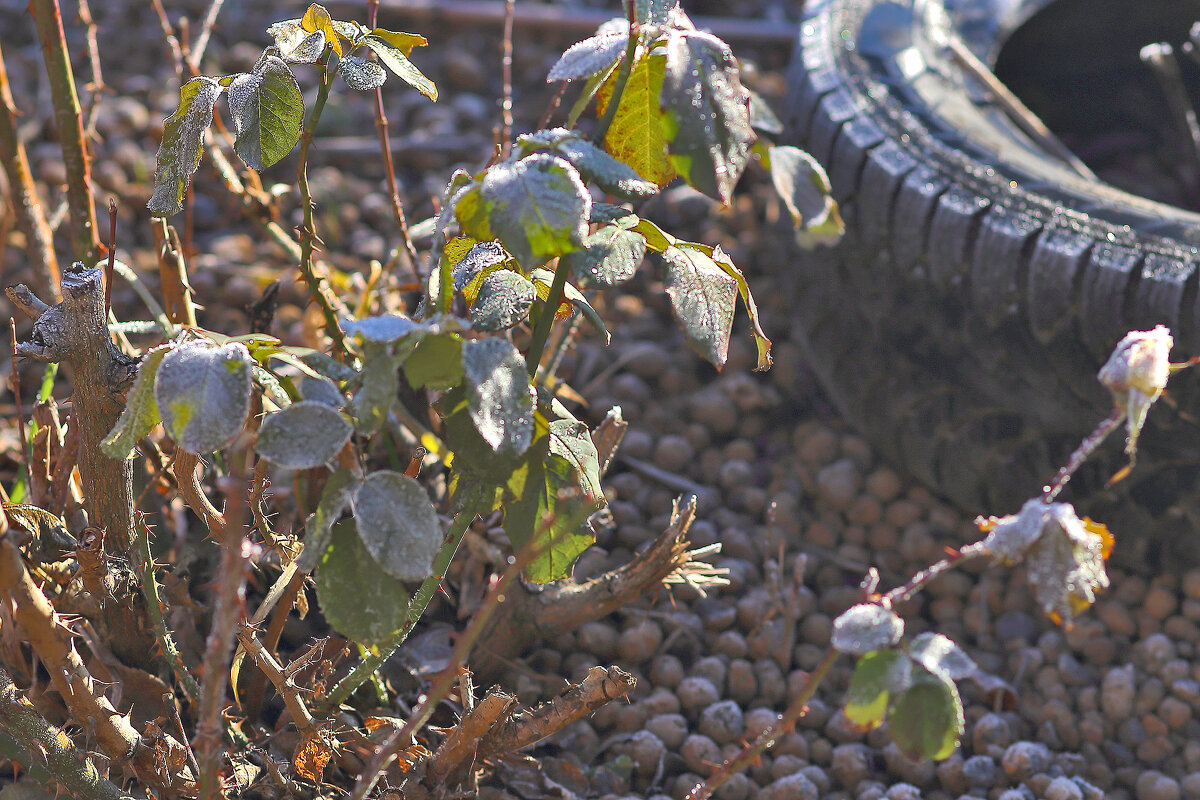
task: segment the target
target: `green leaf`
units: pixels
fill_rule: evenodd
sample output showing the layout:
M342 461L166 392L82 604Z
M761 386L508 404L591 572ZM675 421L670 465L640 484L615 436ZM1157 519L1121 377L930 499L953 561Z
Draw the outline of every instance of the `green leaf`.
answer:
M490 332L511 328L527 318L537 294L533 282L513 270L502 269L491 273L483 279L470 310L472 325L476 330Z
M386 72L375 62L351 55L346 55L338 63L338 73L346 84L357 91L372 91L382 86L386 80Z
M367 317L357 320L343 319L340 325L347 336L355 336L365 342L391 344L411 336L421 334L427 330L429 326L399 314L390 314Z
M770 368L773 362L771 354L772 343L763 330L757 306L744 275L718 245L713 248L709 255L712 259L729 277L733 278L747 311L752 327L752 333L756 343L757 355L756 371L764 371Z
M256 447L258 454L275 464L292 469L305 469L321 466L332 460L349 440L354 429L337 410L326 404L315 401L301 401L266 416L258 432Z
M589 216L589 222L599 224L615 223L624 229L632 229L640 221L636 214L623 206L614 204L593 201Z
M691 186L726 205L731 201L732 191L747 164L750 148L756 137L749 123L749 101L747 92L741 85L736 62L728 46L718 38L707 33L674 30L668 38L665 74L662 85L661 102L666 124L665 130L672 164Z
M390 347L386 344L368 340L363 344L362 379L360 389L354 394L352 406L358 432L364 435L372 435L381 429L397 397L399 382L397 371L399 365Z
M604 150L628 165L640 176L653 182L661 189L675 176L675 169L669 158L660 105L660 96L663 85L666 62L666 55L652 52L639 58L632 68L618 107L604 141ZM617 77L614 73L602 84L597 96L597 114L602 116L612 95Z
M643 178L632 168L576 134L561 139L556 148L557 152L565 157L584 176L599 185L605 192L633 200L652 196L658 192L658 184Z
M298 84L283 60L274 56L265 56L256 66L254 72L237 76L229 86L228 101L236 132L235 149L241 159L252 169L261 170L278 162L292 150L300 139L304 111L303 100Z
M775 189L792 217L795 228L805 237L806 246L836 243L844 232L844 224L841 220L836 202L832 198L829 180L822 166L805 151L789 146L774 146L769 149L770 172Z
M293 396L289 392L289 386L295 392L291 379L287 377L281 379L271 372L260 366L256 361L251 364L252 379L254 384L258 386L265 395L281 409L290 406L293 401Z
M501 267L512 258L497 241L475 243L463 256L453 263L453 277L455 290L463 292L469 304L473 303L481 278Z
M154 216L166 217L182 211L182 201L191 178L200 163L204 135L213 118L213 106L223 89L218 82L209 77L199 76L188 81L180 88L180 102L176 111L165 121L163 137L158 151L153 194L147 206Z
M404 364L405 375L410 385L415 388L424 387L436 390L445 390L461 384L464 375L462 361L462 338L454 334L440 334L425 337L419 342Z
M879 726L884 720L891 695L895 688L892 676L896 663L906 657L894 650L882 650L865 654L858 660L848 688L844 713L848 720L860 730L869 730Z
M303 550L297 559L297 567L301 572L308 573L315 569L328 547L330 535L334 525L349 507L352 494L358 489L359 481L350 469L342 467L330 474L326 480L316 510L307 517L305 524L306 531Z
M550 422L549 429L549 450L552 455L560 457L569 463L576 473L576 481L586 494L600 506L605 505L605 498L601 486L598 454L587 426L564 410L565 418L557 419Z
M329 12L322 5L313 3L309 6L301 20L301 25L306 32L320 31L324 33L327 41L339 58L343 55L342 47Z
M236 342L217 347L201 341L191 341L180 345L164 356L157 371L155 381L155 399L166 430L179 446L189 452L203 455L226 446L241 432L249 413L251 394L250 356L245 346Z
M958 680L970 677L978 671L977 665L957 644L942 634L927 632L914 637L907 650L912 659L933 674L948 680Z
M961 700L953 681L925 673L915 678L913 684L896 698L888 719L890 735L900 751L911 760L942 760L953 754L964 730L964 718Z
M423 487L414 479L403 474L390 471L378 471L367 476L351 499L351 505L360 536L367 549L388 574L403 581L419 581L431 574L434 559L441 547L442 533L434 507Z
M634 0L635 17L640 25L655 25L662 26L668 24L670 20L670 13L678 4L678 0Z
M305 400L322 403L333 408L343 408L346 404L346 397L333 381L321 375L304 375L300 376L298 387L299 396Z
M489 168L480 186L480 196L487 205L489 228L521 265L527 269L541 265L551 258L580 248L586 235L591 199L578 173L564 158L539 152L514 163L500 163Z
M336 631L353 640L370 645L383 643L402 626L408 610L409 595L402 583L385 572L365 548L352 522L346 521L334 526L331 544L323 553L316 581L317 594L323 615Z
M628 21L619 17L604 22L597 30L595 35L574 44L565 51L549 72L546 79L548 83L576 80L601 75L620 62L627 45L628 37Z
M476 184L471 186L460 194L454 207L455 215L464 233L469 237L477 241L487 241L495 238L490 226L488 202L483 198L480 185Z
M707 255L694 247L682 243L668 247L662 252L667 268L665 284L675 314L690 346L719 369L724 365L728 355L728 347L737 294L737 282Z
M305 348L289 348L289 350L302 351L295 354L289 353L289 355L295 355L301 363L318 373L334 381L346 381L352 379L357 374L352 368L322 352Z
M519 486L510 481L510 489L519 489L519 496L504 503L506 532L515 550L530 546L542 547L542 551L525 571L525 577L535 583L543 583L568 577L574 560L596 540L586 521L586 515L600 507L598 502L581 491L576 471L571 462L552 451L551 436L541 436L527 453L526 468ZM531 541L540 535L538 543Z
M386 67L400 78L431 100L436 101L438 97L438 91L434 83L425 76L408 60L406 52L402 49L392 44L388 39L372 33L364 38L363 43L376 53L380 60Z
M557 312L564 314L573 309L579 311L604 339L607 346L611 338L601 317L579 289L567 282L563 289L563 300ZM554 272L543 268L532 270L531 277L538 295L543 302L547 302L554 277Z
M875 603L860 603L843 612L834 622L831 642L831 646L838 651L853 655L862 655L893 646L900 640L904 630L903 620L892 610Z
M644 258L646 249L646 239L642 234L612 225L597 229L584 240L585 250L567 254L564 258L576 280L586 279L599 286L614 286L631 279Z
M481 436L494 451L521 454L528 448L532 440L533 426L533 399L525 360L511 343L503 339L493 338L463 342L462 359L467 384L470 417Z
M108 458L124 461L138 441L147 434L161 420L154 394L155 376L164 356L174 347L170 344L164 344L147 352L139 365L137 376L128 394L125 407L113 428L101 443L101 449Z
M670 247L677 244L679 240L671 234L664 231L655 224L645 219L638 219L632 230L642 234L646 240L647 247L654 252L663 253Z
M497 451L480 435L472 418L466 388L460 385L449 390L439 403L439 410L443 417L445 443L453 453L451 483L451 492L457 503L466 488L481 488L492 495L496 495L496 487L502 487L509 481L512 475L526 460L511 451Z

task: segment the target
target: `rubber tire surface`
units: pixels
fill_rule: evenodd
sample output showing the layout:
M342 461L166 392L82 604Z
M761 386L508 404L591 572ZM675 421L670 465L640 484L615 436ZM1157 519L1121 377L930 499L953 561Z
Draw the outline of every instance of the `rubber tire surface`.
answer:
M1200 305L1197 298L1200 217L1079 178L1025 139L938 42L958 34L989 63L1018 22L1047 0L1035 0L980 35L978 26L966 30L937 1L912 3L871 0L819 0L807 6L789 78L788 140L807 149L826 167L848 229L839 246L795 256L796 333L835 404L884 453L970 514L1011 514L1047 482L1075 446L1113 406L1094 376L1114 345L1126 331L1165 323L1176 337L1175 362L1200 352ZM1117 435L1063 493L1110 525L1119 536L1136 531L1135 558L1199 560L1197 478L1200 471L1200 393L1194 375L1171 383L1174 409L1160 402L1152 412L1134 474L1116 488L1102 491L1105 480L1125 462ZM1165 38L1153 25L1183 26L1200 17L1200 4L1173 2L1169 20L1148 20L1143 43ZM1153 17L1141 0L1132 19ZM1088 1L1083 10L1118 5Z

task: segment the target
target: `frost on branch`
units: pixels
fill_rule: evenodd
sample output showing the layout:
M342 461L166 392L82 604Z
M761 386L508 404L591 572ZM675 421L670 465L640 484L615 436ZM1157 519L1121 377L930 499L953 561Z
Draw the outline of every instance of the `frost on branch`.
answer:
M1096 600L1096 592L1110 585L1104 564L1110 553L1113 539L1107 528L1086 518L1080 519L1071 505L1066 503L1047 503L1039 499L1027 501L1018 514L976 521L980 528L989 534L978 546L995 560L1007 564L1025 561L1036 600L1046 613L1058 623L1069 625L1073 617L1084 610Z
M1169 354L1173 345L1173 339L1167 327L1160 325L1149 331L1136 331L1128 333L1118 344L1098 375L1099 381L1111 391L1117 408L1126 416L1128 435L1125 451L1132 457L1136 454L1137 439L1146 419L1149 408L1163 392L1170 374Z

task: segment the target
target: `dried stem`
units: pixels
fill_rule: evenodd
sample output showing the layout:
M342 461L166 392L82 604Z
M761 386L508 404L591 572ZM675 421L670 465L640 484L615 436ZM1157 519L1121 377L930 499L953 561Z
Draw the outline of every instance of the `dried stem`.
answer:
M304 736L316 736L315 720L300 694L300 689L272 654L266 650L256 635L253 627L244 622L237 628L237 637L242 646L271 682L282 697L294 723Z
M229 525L224 514L213 506L203 491L197 473L201 465L200 457L181 449L177 449L172 471L177 483L179 495L190 508L201 518L213 539L224 543Z
M152 222L157 247L160 282L167 317L173 324L194 327L197 325L192 290L188 280L184 249L174 228L168 225L164 218L157 218Z
M66 169L67 195L71 221L74 257L86 264L95 264L101 250L96 227L96 217L91 195L90 162L85 139L82 115L64 32L58 0L31 0L29 4L41 45L54 107L57 131Z
M513 121L512 107L513 103L512 75L513 47L512 43L515 8L515 0L505 0L505 11L502 41L502 86L500 139L502 157L507 159L511 152Z
M161 755L143 741L126 717L119 714L98 689L73 645L70 635L45 596L37 587L25 566L18 548L7 535L0 535L0 591L11 606L12 616L49 672L52 685L61 695L74 720L92 732L102 751L112 760L129 763L147 785L173 793L187 794L195 791L195 784L190 770L161 770ZM177 749L183 746L171 739L167 742Z
M35 278L37 291L48 297L59 299L59 269L53 245L53 235L40 202L26 151L17 131L16 120L19 113L14 103L2 53L0 50L0 163L5 171L11 188L11 199L17 222L26 239L25 250Z
M335 358L346 353L345 339L338 322L339 301L316 271L314 256L316 236L313 210L314 205L307 177L307 163L316 128L328 97L334 76L327 64L329 47L318 61L320 76L316 100L305 122L298 158L297 179L304 220L299 232L300 250L299 268L312 297L321 310L325 320L326 333L332 338L333 352Z
M830 647L821 662L809 676L803 687L776 722L764 731L732 758L726 761L704 782L696 786L685 796L684 800L707 800L730 777L755 762L761 754L794 725L807 711L809 702L840 654Z
M508 713L516 701L515 697L505 693L494 686L475 707L466 712L458 725L454 727L429 761L424 782L428 785L444 785L451 773L457 771L462 763L469 758L475 758L478 744L502 716Z
M189 55L188 62L194 71L198 71L212 31L225 0L212 0L201 26L200 33Z
M14 318L10 317L11 352L9 385L14 399L16 421L20 446L20 462L25 465L27 478L31 478L29 473L30 467L30 454L29 445L22 407L20 375L18 368L18 342Z
M44 759L47 771L64 788L76 797L100 800L134 800L133 796L124 792L117 786L100 775L90 758L79 754L63 731L47 722L15 684L7 671L0 666L0 727L29 751L39 753Z
M1070 480L1075 471L1079 468L1112 431L1118 427L1125 418L1125 414L1117 408L1110 416L1099 423L1096 429L1083 440L1056 475L1053 481L1043 489L1043 500L1048 503L1052 502Z
M950 552L946 558L942 559L912 576L904 585L894 588L883 597L883 605L890 608L896 604L907 601L939 575L970 560L987 555L987 551L977 543L957 550Z
M101 93L108 88L103 79L98 42L98 28L91 14L87 0L78 0L78 20L85 26L89 67L92 74L92 79L86 86L91 94L85 128L85 134L89 140L95 135L99 104L98 99Z

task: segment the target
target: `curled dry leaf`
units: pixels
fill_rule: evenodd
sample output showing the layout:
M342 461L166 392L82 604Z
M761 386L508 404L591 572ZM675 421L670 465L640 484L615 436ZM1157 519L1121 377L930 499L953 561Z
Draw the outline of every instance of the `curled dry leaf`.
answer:
M1126 417L1128 434L1126 453L1132 456L1136 453L1137 440L1150 407L1162 394L1170 374L1169 354L1174 340L1166 327L1159 325L1150 331L1136 331L1128 333L1117 345L1098 375L1098 379L1112 393L1115 405Z

